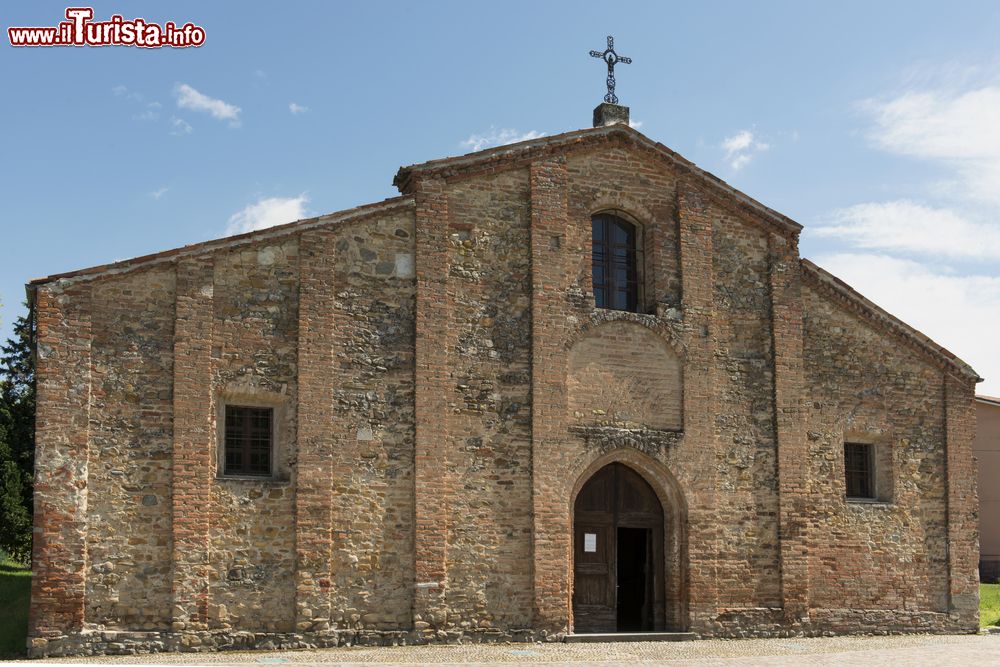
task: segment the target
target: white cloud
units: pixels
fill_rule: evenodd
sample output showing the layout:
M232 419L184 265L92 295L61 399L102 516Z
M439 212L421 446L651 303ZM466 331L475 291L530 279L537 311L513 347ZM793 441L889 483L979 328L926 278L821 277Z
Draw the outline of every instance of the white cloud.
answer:
M832 237L846 240L856 247L894 252L921 254L937 258L984 260L1000 260L1000 226L971 221L950 208L937 208L906 200L864 203L837 210L830 217L829 221L807 231L822 237Z
M732 136L725 139L721 146L730 154L746 150L752 146L754 140L752 131L743 130Z
M629 127L636 130L640 129L643 125L643 121L630 119L629 122Z
M907 79L905 91L862 102L860 107L872 122L867 133L874 147L892 154L921 160L944 171L946 182L907 183L907 189L922 188L922 202L889 195L886 201L862 203L836 210L809 233L845 242L856 250L819 257L818 262L890 312L969 362L987 381L977 388L982 393L1000 394L1000 348L996 344L996 333L1000 328L1000 277L996 270L1000 252L1000 86L974 79L978 70L941 70L924 67ZM923 264L913 260L913 256L923 257Z
M308 107L300 105L292 101L289 105L289 111L293 114L300 114L309 111Z
M234 125L239 123L240 108L222 100L209 97L186 84L178 84L175 89L178 107L198 111L203 111L220 120L228 120Z
M171 128L170 135L180 136L190 134L193 130L192 126L182 119L175 116L170 118Z
M517 130L508 128L498 129L492 126L486 134L474 134L459 144L475 152L487 148L515 143L543 137L545 133L532 130L527 132L521 132Z
M769 150L770 145L755 138L754 134L749 130L742 130L722 141L721 147L725 152L725 159L733 170L739 170L748 164L756 154Z
M117 97L121 97L133 102L141 102L144 100L144 96L140 93L129 90L127 86L123 85L117 85L112 88L113 94Z
M934 270L913 261L879 254L843 253L818 257L817 263L836 275L883 308L945 347L971 365L987 381L977 386L977 392L1000 396L1000 347L996 343L995 333L1000 329L1000 276L978 275L962 275L948 271Z
M969 196L992 205L1000 205L1000 90L1000 85L980 85L971 89L959 90L941 87L909 91L888 99L864 101L862 108L870 114L875 126L870 136L877 146L892 153L916 157L936 162L948 168L953 175L952 189L956 195Z
M305 207L308 202L308 198L304 193L296 197L287 198L275 197L261 199L231 216L226 229L226 235L238 234L283 224L307 217Z
M150 122L158 120L160 116L159 109L162 107L160 103L156 101L146 102L143 94L129 90L127 86L123 85L117 85L111 89L114 95L127 101L134 104L138 104L143 106L143 110L133 115L133 119Z
M168 192L169 188L167 187L161 187L159 189L149 193L149 196L155 200L159 200Z
M884 102L868 101L865 106L871 110L878 128L872 137L887 150L922 157L951 159L956 158L997 158L1000 153L1000 87L987 87L952 94L939 90L909 92Z

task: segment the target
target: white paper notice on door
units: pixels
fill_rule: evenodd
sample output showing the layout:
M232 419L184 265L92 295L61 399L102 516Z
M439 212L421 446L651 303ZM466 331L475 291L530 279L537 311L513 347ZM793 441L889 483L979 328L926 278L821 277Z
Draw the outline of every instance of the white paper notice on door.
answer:
M593 533L584 533L584 552L592 553L596 553L597 549L597 535Z

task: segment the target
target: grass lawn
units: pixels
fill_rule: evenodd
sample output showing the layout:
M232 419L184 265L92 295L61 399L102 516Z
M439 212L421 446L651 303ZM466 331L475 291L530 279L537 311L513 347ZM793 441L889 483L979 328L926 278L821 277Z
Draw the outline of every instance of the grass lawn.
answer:
M981 627L993 625L1000 625L1000 584L980 584L980 623Z
M26 652L25 643L26 639L31 576L29 570L7 559L4 555L0 553L0 659L23 657Z

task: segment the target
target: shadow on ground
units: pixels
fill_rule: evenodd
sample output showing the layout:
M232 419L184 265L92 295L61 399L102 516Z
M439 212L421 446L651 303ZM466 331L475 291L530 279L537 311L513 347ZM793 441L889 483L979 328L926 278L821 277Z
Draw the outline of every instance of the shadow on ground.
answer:
M24 657L26 653L26 641L30 592L31 574L29 570L9 560L0 560L0 659Z

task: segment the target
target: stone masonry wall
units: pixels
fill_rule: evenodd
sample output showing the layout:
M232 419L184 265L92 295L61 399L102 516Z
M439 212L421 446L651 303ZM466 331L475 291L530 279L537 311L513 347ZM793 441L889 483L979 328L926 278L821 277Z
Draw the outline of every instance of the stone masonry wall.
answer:
M781 607L779 547L777 518L778 500L774 414L774 381L771 333L771 297L769 281L769 250L766 232L722 210L713 211L713 296L716 343L715 360L724 383L716 387L717 411L714 424L719 445L719 478L718 501L726 514L719 518L721 530L718 583L722 607Z
M333 545L330 626L343 631L408 631L412 626L414 563L413 529L414 507L413 453L414 449L414 350L413 215L408 210L321 235L313 260L333 264L333 360L323 395L332 398L333 457L332 502Z
M810 562L811 606L948 612L948 566L944 392L942 373L813 289L804 289L805 370L810 403L808 432L814 501L811 530L814 550ZM879 503L845 501L843 441L872 442L887 451L880 470L876 460L876 473L888 486Z
M90 439L88 476L86 621L115 629L161 630L169 628L171 617L171 502L170 474L172 439L172 363L173 359L175 278L170 268L157 268L94 284L93 293L91 408L93 418Z
M222 476L222 457L215 456L211 497L209 601L209 627L285 632L294 630L295 551L294 488L290 478L298 452L296 444L298 285L298 243L295 237L280 242L255 244L239 250L216 255L214 264L212 356L216 426L213 430L218 432L225 403L273 405L278 422L276 456L277 480L229 479Z
M152 651L245 644L247 631L285 638L304 627L337 638L365 632L407 632L412 625L413 556L413 216L406 210L365 220L363 231L355 223L307 232L311 276L320 265L333 267L328 276L331 364L317 368L326 380L313 389L328 407L322 459L334 465L325 475L329 513L321 523L334 530L320 559L333 566L317 584L327 599L317 618L297 585L299 512L305 507L297 503L300 323L315 324L299 312L300 275L299 234L252 243L144 270L102 277L80 287L57 284L40 292L41 354L54 358L69 372L67 343L86 332L79 356L89 373L74 373L92 421L81 433L80 485L52 487L51 502L75 504L80 513L73 533L83 540L72 576L80 590L73 597L49 565L54 546L37 539L39 584L35 594L33 637L36 655L114 650L123 642ZM226 403L273 406L278 423L274 479L232 478L220 474L221 417ZM86 303L87 329L47 304L59 302ZM63 531L66 513L46 510L46 484L41 484L41 518ZM44 394L41 425L53 424L57 401ZM52 590L53 603L67 610L62 620L43 602L42 591ZM42 387L54 386L56 373L41 363ZM42 443L55 441L42 430ZM64 549L73 542L59 537Z
M447 189L448 211L447 272L454 294L450 317L455 339L448 364L450 373L448 472L455 481L449 513L453 516L448 537L448 626L462 628L528 628L531 623L531 571L524 566L531 558L530 340L531 336L528 173L523 169L497 175L462 181Z
M906 631L975 631L975 486L971 459L972 381L853 297L844 297L797 258L797 233L717 187L631 130L602 128L558 148L535 147L528 158L509 147L476 161L434 164L403 179L404 197L358 210L155 257L146 263L60 278L35 286L39 392L35 560L31 628L31 655L410 642L557 639L572 631L573 500L590 476L612 461L633 467L664 503L664 626L708 637ZM591 279L591 215L600 212L620 214L641 228L641 308L634 313L595 309ZM226 403L273 406L278 423L273 479L239 479L220 475L220 420ZM880 503L844 501L843 440L870 441L878 452Z

